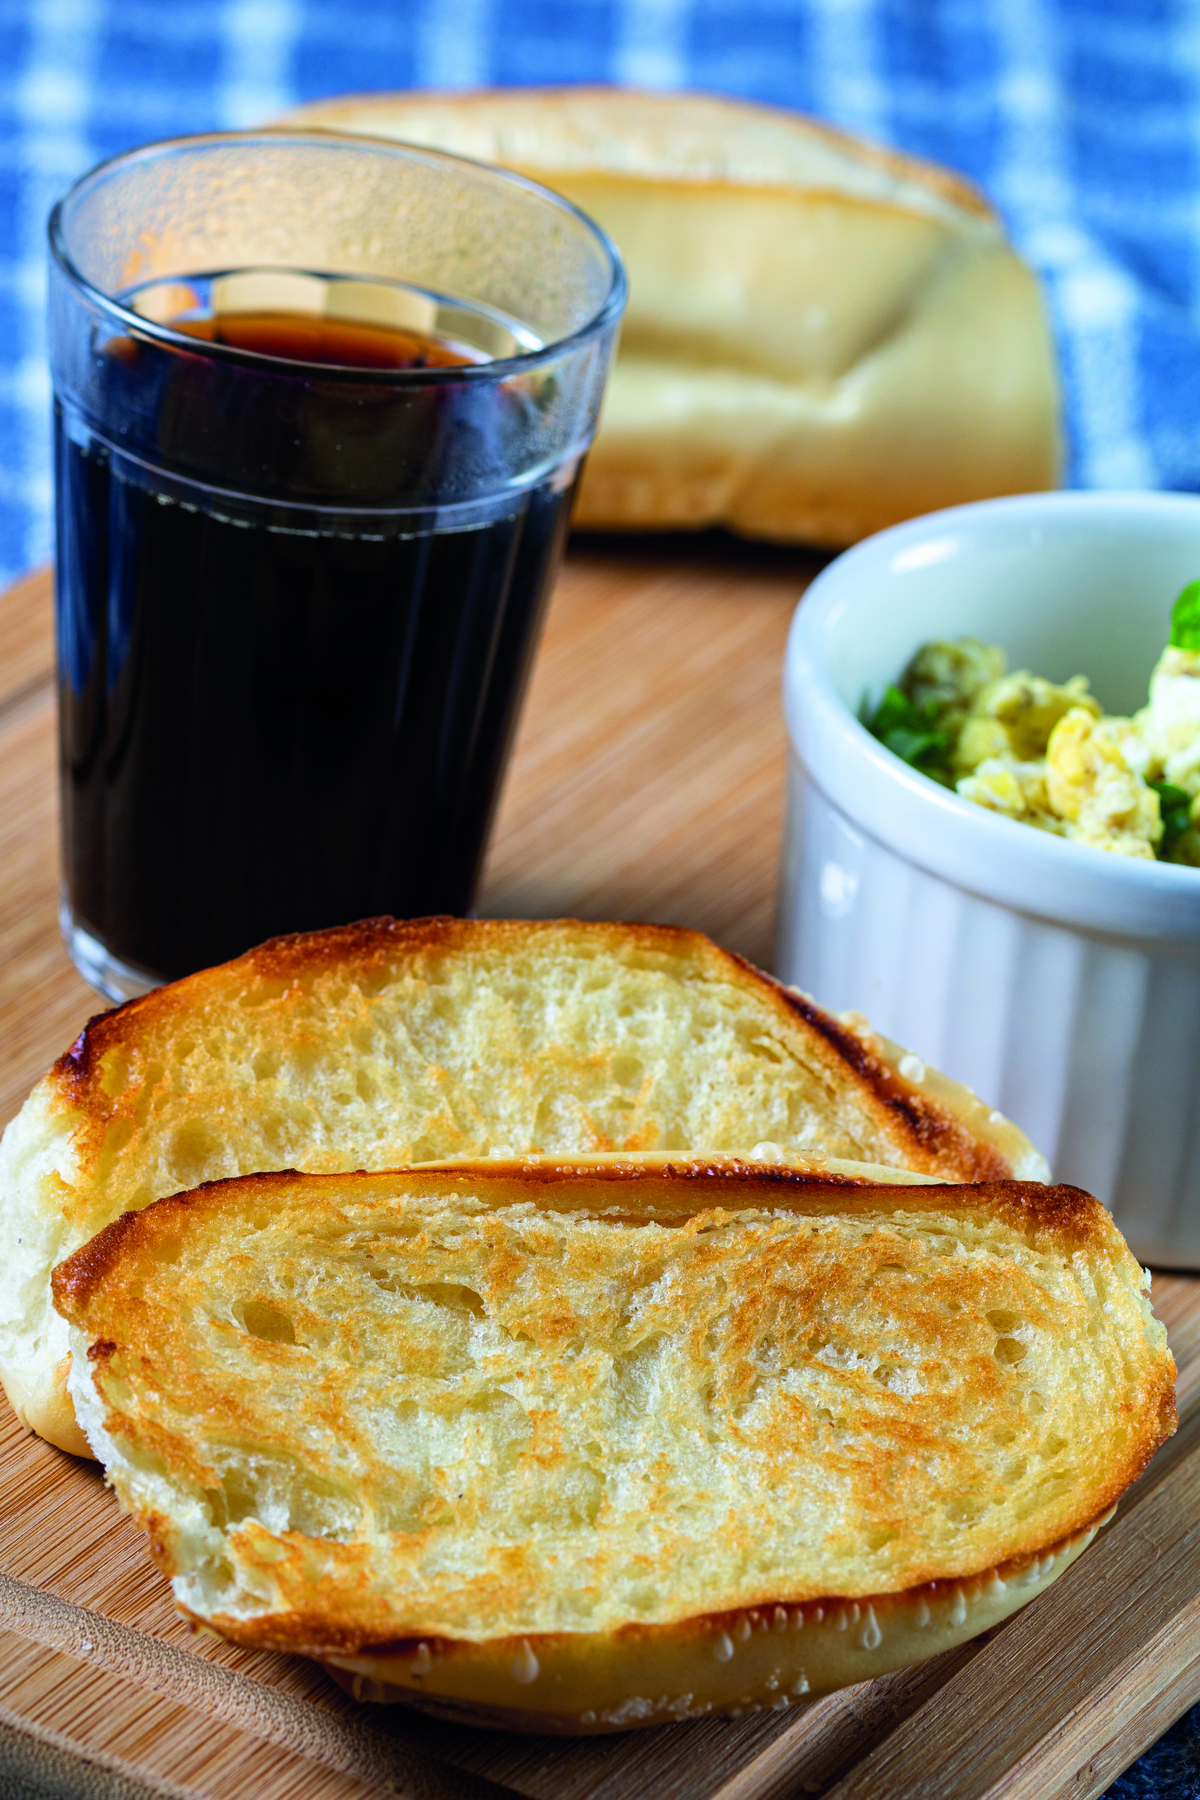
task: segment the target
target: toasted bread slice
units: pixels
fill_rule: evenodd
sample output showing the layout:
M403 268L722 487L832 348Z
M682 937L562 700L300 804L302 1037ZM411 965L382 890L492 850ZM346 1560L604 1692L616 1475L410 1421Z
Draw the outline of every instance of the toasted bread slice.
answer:
M931 163L881 150L783 109L712 96L573 87L455 94L381 93L320 100L290 115L295 124L413 141L515 168L562 192L611 232L628 265L630 292L621 345L578 503L577 524L606 528L692 528L721 523L753 536L840 546L904 517L983 496L1054 486L1059 462L1058 403L1052 347L1035 278L1009 247L995 213L971 185Z
M484 1165L336 1176L266 1175L212 1184L118 1219L53 1273L55 1303L72 1324L71 1393L94 1450L188 1614L241 1643L314 1654L358 1675L360 1695L395 1691L534 1729L601 1730L812 1695L931 1653L998 1621L1062 1569L1174 1426L1173 1364L1137 1265L1104 1208L1078 1189L1014 1183L931 1187L683 1159L663 1166Z
M49 1302L49 1269L118 1214L206 1180L288 1167L314 1171L393 1167L457 1155L683 1150L818 1154L889 1164L952 1180L1048 1176L1046 1165L1015 1126L857 1022L839 1023L697 933L640 925L382 920L274 941L227 965L184 979L95 1020L38 1085L0 1143L0 1193L10 1221L9 1255L0 1268L0 1376L23 1421L61 1447L88 1455L66 1395L66 1332Z

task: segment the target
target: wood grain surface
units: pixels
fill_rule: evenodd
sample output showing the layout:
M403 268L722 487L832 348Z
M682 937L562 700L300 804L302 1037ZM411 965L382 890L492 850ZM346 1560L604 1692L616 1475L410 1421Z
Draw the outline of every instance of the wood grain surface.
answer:
M575 1741L450 1728L407 1709L357 1707L312 1664L240 1649L183 1625L136 1532L121 1519L98 1471L25 1435L5 1408L0 1423L0 1775L19 1769L55 1792L129 1800L145 1795L313 1797L524 1794L531 1800L770 1800L828 1793L844 1800L1092 1799L1200 1693L1200 1279L1158 1275L1153 1292L1180 1366L1181 1427L1095 1545L1059 1583L996 1633L931 1662L797 1709ZM761 963L771 963L784 751L777 685L790 611L817 564L796 554L705 540L576 543L555 596L489 858L481 910L503 916L640 917L698 926ZM0 599L0 1124L100 1003L68 964L58 937L50 583L40 572Z

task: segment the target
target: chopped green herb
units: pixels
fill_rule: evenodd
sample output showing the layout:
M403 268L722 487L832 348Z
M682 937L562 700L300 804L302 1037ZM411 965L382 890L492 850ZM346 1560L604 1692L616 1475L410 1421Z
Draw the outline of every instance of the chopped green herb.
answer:
M1161 818L1163 825L1163 834L1158 853L1161 859L1167 857L1178 839L1189 828L1191 800L1187 792L1168 782L1152 782L1148 784L1159 796Z
M1200 651L1200 580L1195 580L1184 587L1174 602L1171 621L1170 646L1192 651Z
M889 685L874 713L865 720L867 729L893 753L911 766L928 773L945 765L950 741L945 733L936 729L937 706L931 702L919 708L897 687Z

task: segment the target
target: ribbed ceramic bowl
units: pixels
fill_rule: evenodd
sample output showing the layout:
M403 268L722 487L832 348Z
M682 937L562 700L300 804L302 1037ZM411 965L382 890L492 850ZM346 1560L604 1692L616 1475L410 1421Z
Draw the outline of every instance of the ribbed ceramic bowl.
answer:
M1200 500L1169 495L1064 493L995 500L933 514L881 533L835 560L810 587L793 621L786 662L785 701L791 749L778 972L834 1009L859 1008L877 1028L968 1085L1016 1121L1050 1159L1055 1178L1085 1187L1105 1200L1143 1262L1200 1267L1200 870L1133 859L1069 842L991 814L906 767L869 735L857 717L927 639L969 635L1004 645L1011 669L1026 668L1060 681L1083 672L1108 712L1129 714L1145 703L1150 672L1167 638L1171 602L1182 585L1200 575Z

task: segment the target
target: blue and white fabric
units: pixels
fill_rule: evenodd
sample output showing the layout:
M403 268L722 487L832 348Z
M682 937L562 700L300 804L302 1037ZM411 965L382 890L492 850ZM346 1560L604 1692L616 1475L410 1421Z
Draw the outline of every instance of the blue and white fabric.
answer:
M298 100L353 89L601 80L721 91L791 105L959 168L986 188L1045 284L1062 360L1073 485L1200 490L1200 5L1190 0L340 0L0 0L0 581L49 555L51 504L42 305L45 214L60 188L100 157L160 135L257 123Z

